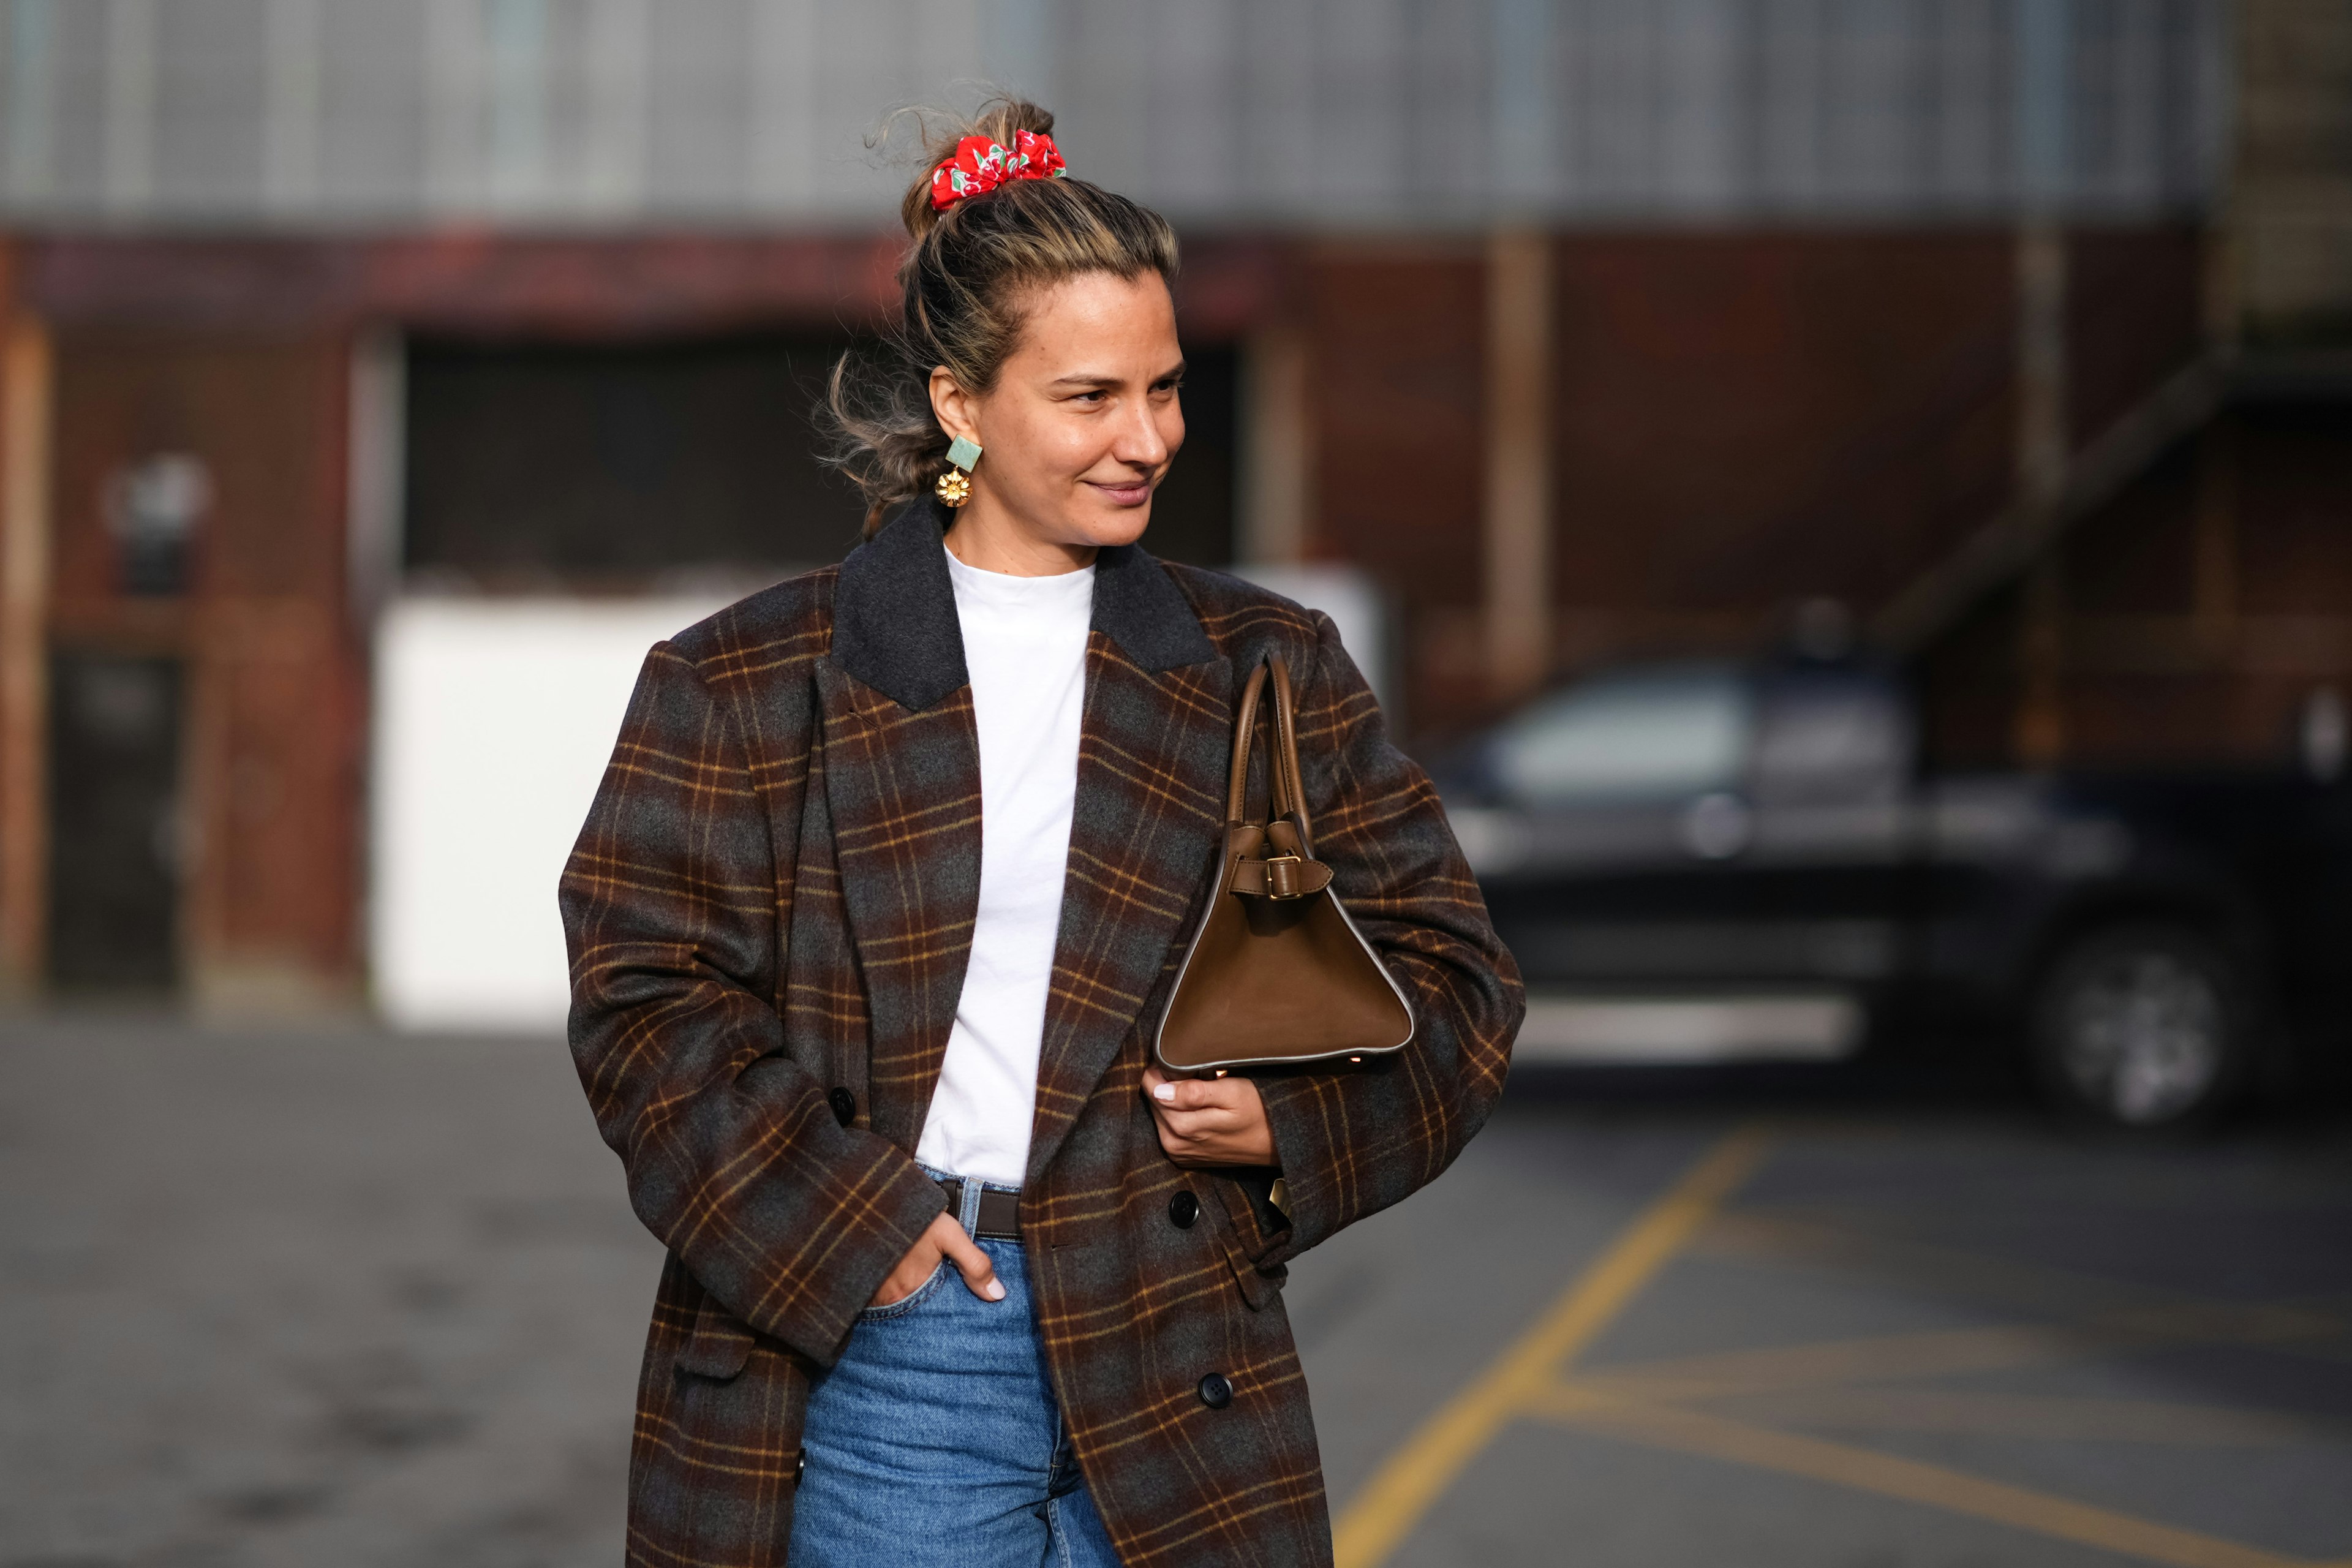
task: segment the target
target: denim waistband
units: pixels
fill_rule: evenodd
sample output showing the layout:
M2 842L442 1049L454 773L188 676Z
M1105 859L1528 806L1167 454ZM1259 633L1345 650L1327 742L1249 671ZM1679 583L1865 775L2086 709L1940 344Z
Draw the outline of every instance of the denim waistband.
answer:
M936 1182L959 1184L960 1205L956 1217L967 1235L978 1238L982 1201L984 1194L1018 1194L1021 1190L1019 1186L963 1177L918 1162L919 1167Z

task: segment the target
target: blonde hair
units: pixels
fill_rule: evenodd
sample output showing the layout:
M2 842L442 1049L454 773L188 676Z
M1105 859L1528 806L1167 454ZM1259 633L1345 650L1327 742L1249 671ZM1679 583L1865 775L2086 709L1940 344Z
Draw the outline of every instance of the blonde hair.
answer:
M942 367L968 392L986 394L1018 340L1033 291L1078 275L1103 271L1129 280L1150 270L1171 281L1179 265L1176 237L1167 220L1139 204L1076 178L1015 179L939 211L931 204L931 175L964 135L980 135L1010 148L1017 132L1050 133L1055 116L1034 103L1002 96L989 100L968 121L923 110L914 116L923 133L920 172L901 201L901 218L912 241L897 271L903 296L900 317L874 353L846 353L834 367L821 415L832 438L828 458L857 484L868 504L864 532L870 538L891 509L928 493L944 468L949 438L933 414L928 385L933 367Z

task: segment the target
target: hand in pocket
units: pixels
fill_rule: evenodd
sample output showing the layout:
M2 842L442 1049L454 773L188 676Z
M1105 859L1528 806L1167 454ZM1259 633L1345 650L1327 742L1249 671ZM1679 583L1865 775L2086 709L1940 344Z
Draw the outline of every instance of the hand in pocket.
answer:
M954 1215L940 1213L882 1283L868 1304L872 1308L889 1306L913 1293L929 1278L943 1258L960 1272L967 1287L979 1298L992 1301L1003 1300L1005 1293L985 1252L967 1236Z

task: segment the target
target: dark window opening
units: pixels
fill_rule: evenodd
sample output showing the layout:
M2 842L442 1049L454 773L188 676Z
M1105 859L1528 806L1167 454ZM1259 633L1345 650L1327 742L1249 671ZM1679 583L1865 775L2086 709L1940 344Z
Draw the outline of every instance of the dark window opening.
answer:
M608 581L618 587L685 569L758 574L837 560L856 542L864 510L850 484L820 462L814 412L826 375L847 339L758 335L650 345L507 344L414 340L408 353L406 512L403 563L411 573L457 574L488 586Z
M820 460L815 411L826 375L850 339L761 335L647 345L521 344L414 339L407 356L404 568L412 576L453 578L479 587L641 586L680 573L762 576L837 560L857 542L865 508L851 484ZM1223 566L1234 560L1237 353L1229 346L1188 350L1185 447L1155 498L1146 549L1180 563Z

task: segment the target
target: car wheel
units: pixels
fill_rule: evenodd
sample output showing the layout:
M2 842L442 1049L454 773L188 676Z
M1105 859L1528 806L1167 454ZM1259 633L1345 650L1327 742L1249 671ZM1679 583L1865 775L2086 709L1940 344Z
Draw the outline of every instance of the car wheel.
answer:
M2191 1126L2221 1108L2243 1081L2252 1050L2252 1021L2238 965L2212 942L2186 928L2154 924L2113 928L2084 937L2063 951L2043 977L2033 1013L2033 1044L2038 1073L2045 1090L2063 1106L2113 1126L2147 1130Z

